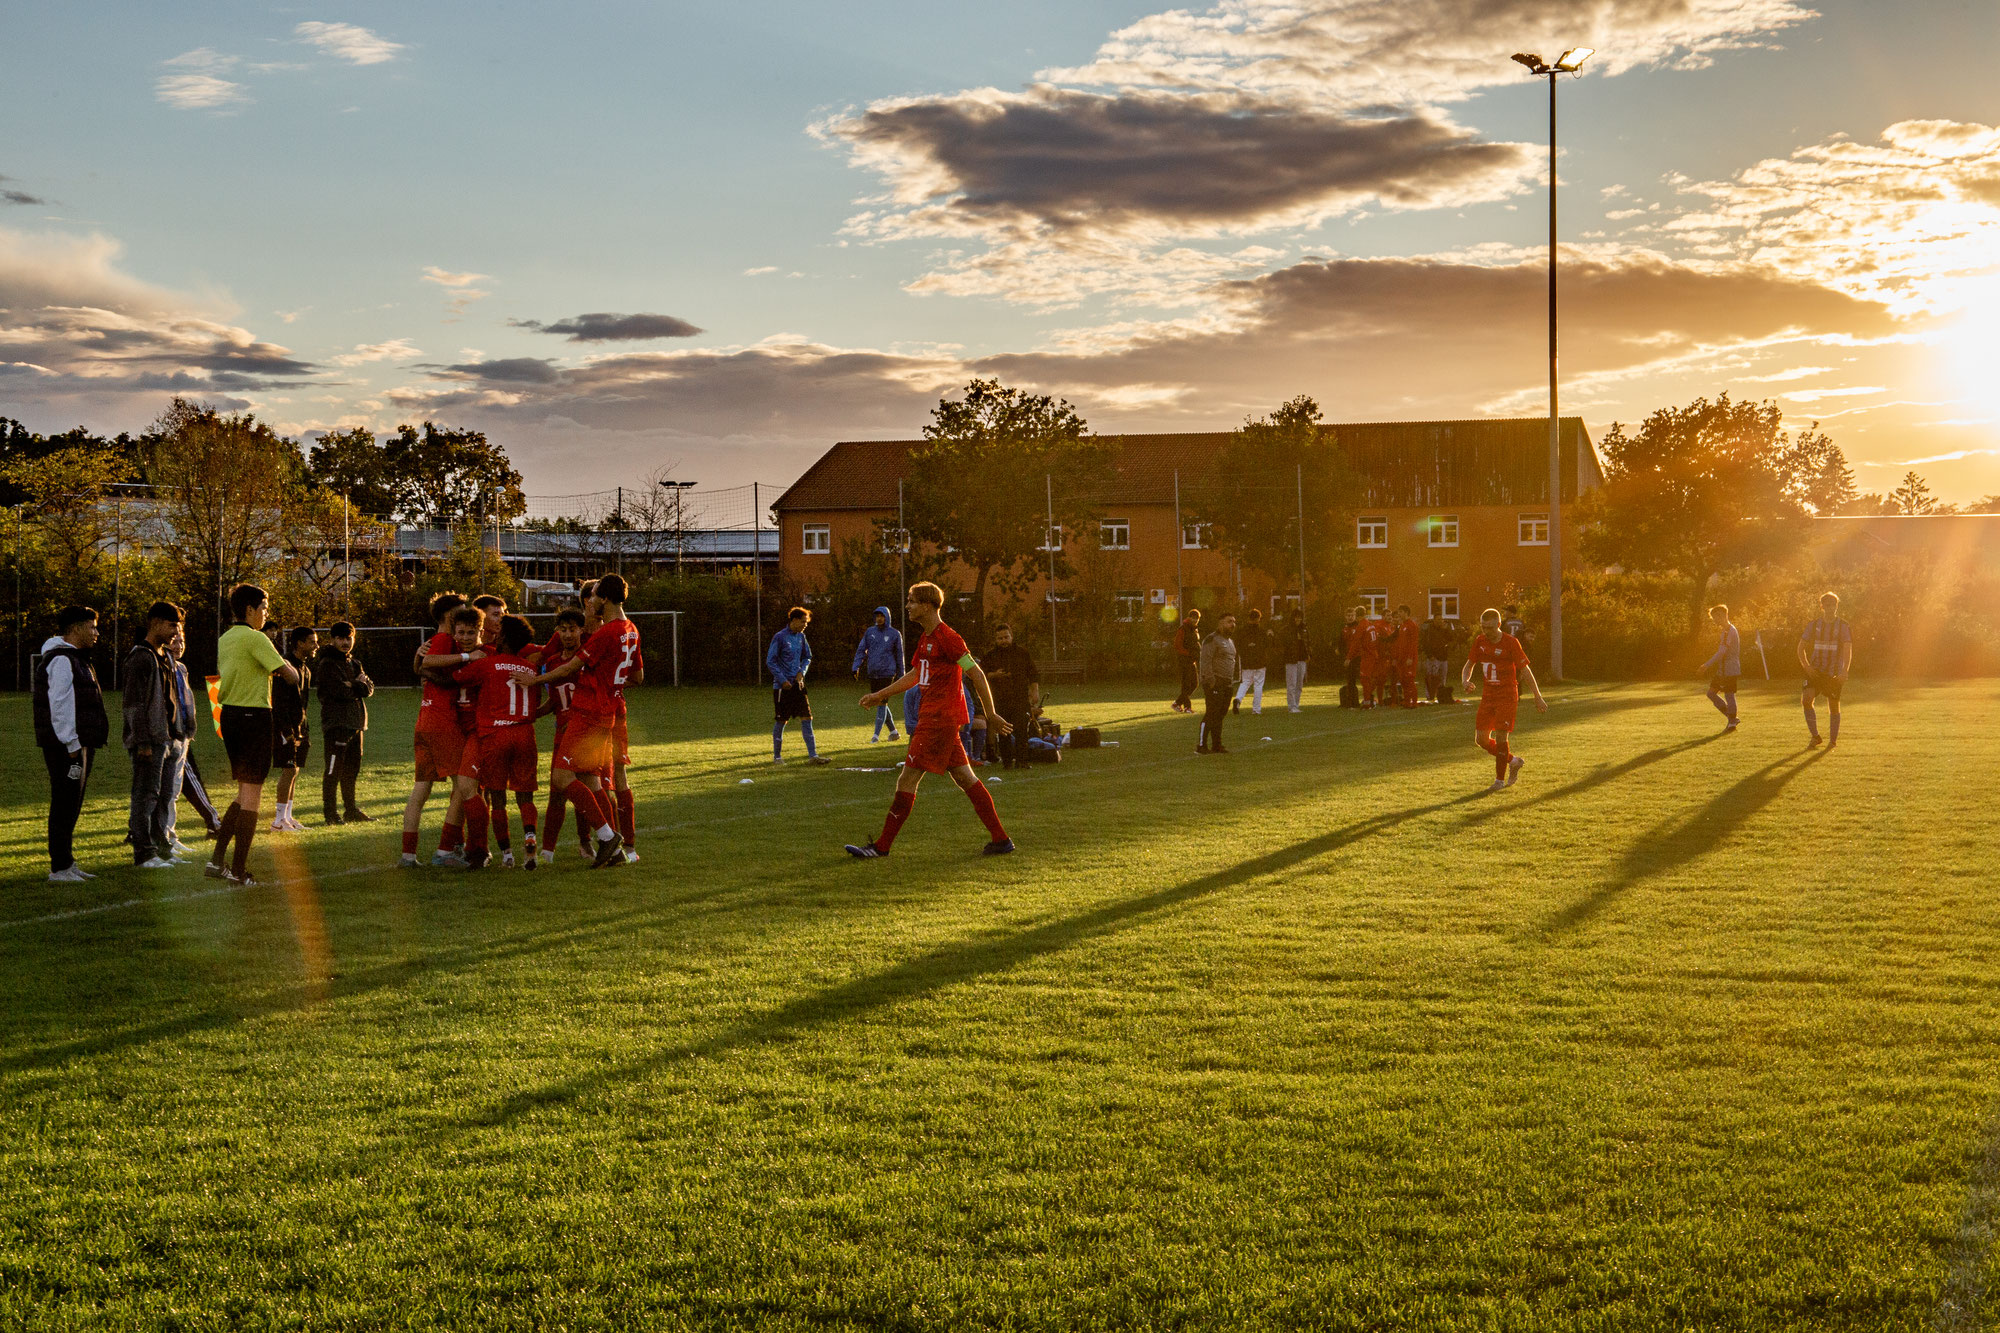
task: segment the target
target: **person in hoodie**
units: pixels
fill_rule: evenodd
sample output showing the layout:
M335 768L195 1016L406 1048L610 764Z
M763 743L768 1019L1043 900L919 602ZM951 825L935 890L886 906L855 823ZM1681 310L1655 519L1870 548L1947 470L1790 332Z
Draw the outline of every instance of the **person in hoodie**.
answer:
M322 781L323 820L326 825L371 821L373 817L358 807L356 791L368 721L366 700L375 688L362 665L353 657L354 626L344 621L333 624L315 662L312 678L319 697L323 740L327 754Z
M768 649L766 663L773 678L775 714L773 733L773 764L783 765L782 744L785 725L789 720L798 719L810 764L823 765L831 762L817 753L805 678L812 662L812 650L804 634L812 614L804 607L792 607L788 615L787 625L775 633Z
M199 718L186 667L182 659L186 647L183 627L178 629L167 645L176 713L185 739L170 744L168 789L191 802L201 817L208 835L212 836L220 829L221 817L209 796L194 753L193 741ZM178 801L168 803L166 817L171 849L178 856L190 856L193 850L180 840L177 833Z
M32 663L31 685L34 735L43 753L52 791L46 833L52 882L81 882L96 877L77 866L73 853L74 834L95 752L108 742L109 722L90 654L99 636L96 610L73 605L62 608L57 617L57 634L46 640Z
M854 654L853 671L856 680L866 679L872 693L879 693L905 672L904 642L900 632L894 628L888 606L878 606L875 610L873 623L863 634ZM888 727L888 739L893 742L900 739L889 703L885 702L877 706L871 743L881 741L884 725Z
M123 742L131 761L132 774L129 809L129 837L135 862L141 869L158 870L184 863L175 857L168 813L178 798L178 772L170 773L176 740L184 747L193 728L183 727L174 693L174 673L166 645L181 631L183 611L172 603L159 600L148 609L146 634L132 648L122 668Z

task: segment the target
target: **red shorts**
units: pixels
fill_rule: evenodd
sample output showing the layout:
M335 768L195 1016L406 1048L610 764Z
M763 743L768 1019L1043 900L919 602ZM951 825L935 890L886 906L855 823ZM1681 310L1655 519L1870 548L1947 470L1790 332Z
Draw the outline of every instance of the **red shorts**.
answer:
M455 729L442 726L420 727L415 732L414 748L415 780L421 783L448 781L459 773L463 762L466 738Z
M613 762L618 767L629 768L630 764L628 727L626 715L621 714L615 718L613 727L614 747Z
M1479 732L1510 732L1515 729L1516 716L1519 700L1518 695L1503 697L1493 693L1486 693L1481 696L1475 720L1475 730Z
M457 771L458 776L474 779L479 778L482 746L482 740L476 731L464 737L460 766Z
M907 766L926 773L947 773L970 762L956 726L919 725L910 735L906 761Z
M539 754L534 727L524 724L492 729L481 736L478 748L478 780L482 790L494 791L533 792L538 790L538 764Z
M558 739L553 766L576 775L608 772L615 748L615 729L613 721L573 714Z

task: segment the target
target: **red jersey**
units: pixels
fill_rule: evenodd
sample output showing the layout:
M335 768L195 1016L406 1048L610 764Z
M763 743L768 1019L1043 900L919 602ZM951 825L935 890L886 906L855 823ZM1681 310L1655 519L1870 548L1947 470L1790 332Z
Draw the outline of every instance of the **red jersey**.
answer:
M462 691L449 685L438 684L427 678L423 683L417 726L418 730L444 730L462 733L468 729L460 720L458 702ZM458 652L453 634L442 630L430 638L424 646L425 655L452 654Z
M566 724L572 707L578 683L574 676L548 687L554 706L554 714L558 731ZM552 638L550 642L542 647L541 669L543 673L551 672L569 661L572 655L563 649L559 638Z
M483 735L501 728L531 723L540 699L540 688L532 684L537 670L518 656L502 652L482 657L457 669L455 679L475 693L476 730Z
M1413 621L1399 623L1393 631L1393 655L1399 661L1415 661L1419 654L1419 626Z
M919 727L962 727L970 721L966 700L962 660L970 654L967 644L957 632L941 621L936 627L922 635L911 658L919 674L918 687L922 691L918 719Z
M639 632L634 622L623 618L605 622L581 647L578 654L586 664L576 678L577 686L571 706L577 714L599 725L609 726L618 715L623 687L641 664Z
M1474 635L1467 656L1475 677L1482 682L1483 695L1488 698L1519 699L1518 671L1530 661L1518 638L1504 633L1495 641L1481 632Z
M1365 659L1376 659L1381 655L1384 641L1388 636L1387 628L1381 621L1371 619L1362 621L1357 627L1358 631L1357 639L1360 656Z

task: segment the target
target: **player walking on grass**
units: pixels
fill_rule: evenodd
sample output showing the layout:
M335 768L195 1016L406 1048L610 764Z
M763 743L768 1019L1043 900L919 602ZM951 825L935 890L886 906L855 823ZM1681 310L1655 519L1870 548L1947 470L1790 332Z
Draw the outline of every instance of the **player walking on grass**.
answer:
M1529 663L1527 653L1517 638L1502 631L1500 611L1490 608L1482 612L1479 633L1474 636L1462 674L1462 688L1468 689L1476 673L1482 682L1480 701L1475 720L1475 742L1495 757L1496 779L1487 790L1497 791L1515 784L1525 760L1511 753L1510 737L1515 725L1520 691L1519 676L1525 675L1539 711L1546 712L1547 705Z
M1719 604L1709 609L1709 617L1718 628L1720 636L1717 650L1702 666L1699 673L1711 677L1706 697L1725 718L1724 734L1734 733L1738 728L1738 711L1736 697L1741 671L1740 634L1731 621L1727 605Z
M623 577L612 573L597 580L587 609L602 621L573 658L537 677L535 683L553 687L573 678L577 681L568 725L562 731L552 773L552 784L576 810L583 827L594 829L597 842L592 868L601 868L625 862L615 821L618 807L602 775L613 767L619 701L624 687L642 666L637 626L624 615L624 602L629 590Z
M1002 825L989 791L974 772L958 733L969 720L964 687L970 681L992 728L1002 737L1012 732L1012 724L997 711L989 681L960 635L942 621L943 592L935 583L919 582L909 589L906 606L908 618L922 628L910 671L886 688L861 697L861 707L874 709L896 692L922 687L919 718L911 729L909 748L882 831L869 843L844 847L851 856L865 859L886 856L913 808L916 793L925 773L948 773L970 801L991 836L983 855L1011 854L1016 847Z
M1817 748L1822 742L1814 705L1816 697L1825 696L1829 709L1828 749L1837 746L1840 731L1842 691L1850 669L1853 651L1851 629L1848 623L1838 615L1839 597L1830 591L1820 598L1821 615L1807 626L1799 641L1798 658L1805 671L1802 705L1809 732L1808 748Z
M506 809L507 793L515 793L524 835L523 867L532 870L537 861L535 792L538 786L539 759L534 724L542 691L534 682L537 672L522 656L532 643L533 629L522 616L503 615L494 651L475 651L474 660L454 671L456 681L474 690L477 733L479 738L478 769L482 799L473 812L469 838L474 866L485 862L486 830L480 815L489 812L494 839L502 853L502 866L514 866Z
M786 626L775 632L767 651L766 664L772 675L774 694L773 765L783 765L782 746L784 729L788 721L797 719L807 752L808 764L824 766L831 761L817 754L812 715L807 690L806 679L814 654L804 633L811 619L810 611L802 607L792 607L789 612Z
M419 648L412 668L422 681L421 701L415 726L414 753L415 780L403 814L401 867L416 867L421 816L435 783L446 782L449 795L433 865L463 864L458 852L462 837L463 795L456 777L462 762L465 741L456 706L458 688L447 677L425 670L424 661L429 655L457 654L452 617L467 604L458 592L442 592L432 597L427 608L437 632Z
M228 597L234 622L217 642L221 734L238 787L237 798L224 814L205 875L245 886L256 883L247 868L247 858L261 811L261 793L272 767L274 741L271 684L272 675L280 675L296 690L302 681L295 667L281 655L263 631L269 612L268 594L259 586L239 583ZM223 859L234 842L234 859L226 870Z

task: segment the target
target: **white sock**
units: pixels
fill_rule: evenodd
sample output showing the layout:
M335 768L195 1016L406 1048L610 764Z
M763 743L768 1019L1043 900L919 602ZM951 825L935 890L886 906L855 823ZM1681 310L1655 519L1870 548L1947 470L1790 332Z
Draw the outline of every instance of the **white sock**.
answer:
M292 803L288 801L276 803L274 815L277 820L281 822L289 818Z
M596 835L599 841L607 842L616 840L619 836L611 825L606 824L599 827Z

